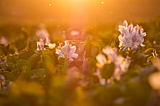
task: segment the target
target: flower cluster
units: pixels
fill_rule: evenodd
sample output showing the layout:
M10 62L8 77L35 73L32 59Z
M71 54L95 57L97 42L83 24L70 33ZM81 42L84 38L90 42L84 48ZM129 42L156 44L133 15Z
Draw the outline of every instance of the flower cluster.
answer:
M56 50L56 54L60 55L59 56L58 58L60 58L61 57L62 58L66 58L70 60L68 61L73 61L73 58L77 58L78 56L79 55L75 53L76 49L76 46L72 46L71 43L70 45L68 40L66 40L65 43L64 47L63 45L62 47L60 42L59 47L59 48L61 48Z
M118 37L120 42L119 47L124 47L123 51L124 49L124 51L128 49L129 47L131 50L135 50L137 49L139 45L143 47L146 46L142 44L144 41L144 36L146 36L146 34L147 33L143 32L145 30L142 28L138 25L137 24L134 28L132 23L131 25L130 23L129 27L128 24L126 20L123 22L123 25L119 25L119 29L117 30L122 34L118 35L120 36Z
M98 60L97 66L100 68L98 68L96 73L95 76L96 74L99 78L100 83L103 85L105 84L105 79L102 78L100 74L101 68L106 64L114 63L115 67L114 68L114 73L112 77L113 78L117 80L120 80L120 76L125 73L130 63L130 59L129 57L125 58L120 55L117 54L117 48L112 49L110 46L108 46L104 48L103 49L102 51L104 54L101 53L96 56L97 62ZM108 59L106 59L105 55L107 55Z
M37 50L43 50L44 49L44 45L50 46L48 47L52 49L55 48L56 44L55 43L51 44L53 43L50 43L49 34L45 28L43 28L39 30L36 32L36 35L40 38L39 41L38 43L37 41Z

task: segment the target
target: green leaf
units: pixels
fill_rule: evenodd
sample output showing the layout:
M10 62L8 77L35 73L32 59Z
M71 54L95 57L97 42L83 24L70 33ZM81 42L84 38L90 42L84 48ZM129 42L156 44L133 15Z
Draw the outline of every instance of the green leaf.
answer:
M28 43L29 49L33 49L33 50L37 49L37 40L35 39L36 40L31 40L33 41L29 40L29 45Z
M40 55L45 55L49 56L52 60L52 61L55 65L55 58L53 54L52 54L50 50L42 50L37 53L40 53Z
M7 68L7 63L9 63L5 61L5 62L0 63L0 69L6 70Z
M113 75L114 71L114 65L115 67L114 63L110 63L112 64L105 64L101 70L100 72L101 76L107 80L108 79Z
M42 60L42 64L44 67L46 71L46 76L44 78L44 83L46 87L50 87L50 85L52 78L56 71L55 70L54 64L51 58L47 55L43 55L41 56Z
M8 65L8 66L11 72L12 71L14 70L18 68L17 67L14 63L9 62Z
M9 43L6 47L4 44L0 44L0 56L4 56L8 54L9 54Z
M91 45L91 55L92 57L96 57L97 54L98 56L98 47L97 47L93 45Z
M34 76L38 76L41 77L45 75L46 74L45 70L46 71L45 69L36 69L32 70Z
M19 67L20 71L30 72L31 71L31 67L29 62L25 60L21 59L17 61L16 65Z
M5 54L1 48L0 51L0 56L5 56Z
M18 69L15 69L11 72L17 77L19 73L19 70Z
M24 50L19 54L19 58L22 59L27 59L31 57L34 53L34 50L32 49L30 50Z
M32 70L35 66L36 68L36 65L38 61L39 59L40 61L40 56L38 54L34 54L30 57L29 62L30 63Z
M42 55L42 61L43 65L46 70L47 73L50 74L55 73L55 69L53 68L55 68L54 65L54 64L51 58L47 55Z
M91 44L99 48L100 50L102 48L102 44L101 40L97 40L93 39L91 42Z
M95 58L90 57L88 58L87 58L90 65L90 67L92 67L96 68L96 62L97 62Z
M5 79L5 80L9 80L14 81L16 78L13 73L6 71L4 72L0 72L1 75L4 75Z
M7 55L7 59L9 62L16 63L16 62L19 58L19 55Z
M90 43L93 38L93 37L89 35L85 41L82 46L85 48L89 43L90 45Z
M131 55L132 59L135 59L133 60L138 59L142 59L148 56L149 55L142 54L144 53L138 53L136 52Z

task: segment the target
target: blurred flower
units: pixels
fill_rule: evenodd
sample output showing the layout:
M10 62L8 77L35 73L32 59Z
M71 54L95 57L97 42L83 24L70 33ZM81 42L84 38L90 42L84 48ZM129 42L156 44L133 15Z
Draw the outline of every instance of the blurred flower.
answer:
M4 62L6 60L4 58L0 57L0 63Z
M8 91L11 89L12 83L10 80L9 83L6 87L5 89Z
M107 55L109 60L111 61L109 62L115 62L117 58L117 48L112 49L110 46L106 46L106 47L102 49L103 53Z
M50 43L48 44L49 48L51 48L52 49L56 47L56 44L54 43Z
M79 31L73 30L71 31L71 35L75 36L79 35Z
M49 35L48 31L44 28L41 29L36 31L36 35L41 38L43 39L44 37L44 39L49 37Z
M42 50L44 49L44 45L42 43L38 42L37 43L37 51Z
M100 74L101 69L99 67L96 72L93 74L99 78L99 82L101 85L105 85L106 81L103 77L102 79L102 76Z
M97 55L96 58L96 59L98 62L96 65L99 67L103 67L103 65L107 63L107 61L105 55L104 55L101 53Z
M40 38L39 41L38 43L37 41L37 50L43 50L44 49L44 45L50 46L48 47L52 49L55 48L56 44L54 43L50 43L49 34L45 28L43 26L41 29L36 32L36 35Z
M114 79L120 80L120 76L125 73L126 73L127 68L128 68L131 61L130 57L123 58L123 57L119 55L118 57L117 55L117 61L115 61L115 63L114 76L113 74Z
M72 30L70 33L72 41L73 40L79 40L80 38L80 31L76 30Z
M71 43L70 45L68 39L67 41L66 39L65 44L64 46L61 46L61 42L59 46L60 48L61 49L57 49L56 52L59 56L58 58L60 58L61 57L62 58L66 58L70 60L68 61L73 61L73 58L77 58L78 56L79 55L75 53L76 49L76 46L72 46Z
M4 46L8 46L9 42L8 41L4 36L1 36L0 43L0 44L4 44Z
M151 74L148 79L149 81L149 83L152 87L153 88L157 90L160 90L160 72L156 72L156 73Z
M4 88L5 82L5 77L2 75L0 75L0 91L1 93L3 86Z
M81 73L80 75L79 71L77 67L71 67L73 68L69 68L67 71L67 74L68 78L80 78L81 77Z
M144 31L144 29L140 27L138 26L140 25L138 25L134 27L133 28L133 24L130 24L128 27L128 24L126 20L123 22L123 25L119 25L119 27L118 31L121 33L118 38L120 42L119 47L123 47L124 45L124 49L123 49L124 51L128 49L129 47L131 50L135 50L137 49L139 45L143 47L146 45L141 44L144 42L144 38L142 37L146 36L146 33L142 31Z
M117 54L117 48L112 48L109 46L108 46L103 49L102 50L103 53L107 55L108 59L108 61L105 56L106 55L104 55L101 53L96 56L96 58L98 62L97 64L98 68L96 73L95 74L99 79L101 82L99 82L104 84L104 80L101 76L100 73L101 67L102 69L105 64L110 64L111 62L114 63L115 67L114 65L114 73L112 77L117 80L120 80L121 75L125 73L127 70L127 69L129 66L131 60L130 57L127 57L125 58L120 55Z

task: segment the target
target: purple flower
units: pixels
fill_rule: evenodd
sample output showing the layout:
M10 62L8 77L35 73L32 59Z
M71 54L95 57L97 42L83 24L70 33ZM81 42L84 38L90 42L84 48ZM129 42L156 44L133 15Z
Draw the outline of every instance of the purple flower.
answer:
M126 20L123 22L123 25L119 25L119 27L118 31L121 33L118 38L120 42L119 47L124 47L123 51L124 49L124 51L128 49L129 47L131 50L135 50L137 49L139 45L143 47L146 45L141 44L144 42L144 38L142 38L146 36L146 33L142 31L144 31L143 28L139 27L139 25L136 25L134 28L132 23L131 25L130 23L129 27L128 24Z
M57 49L56 52L59 56L58 58L61 58L59 57L63 58L67 58L70 60L68 61L73 61L73 58L77 58L78 56L79 55L75 53L76 49L76 46L72 46L71 43L70 45L68 40L66 40L65 43L64 47L63 45L62 47L60 42L59 48L61 49Z

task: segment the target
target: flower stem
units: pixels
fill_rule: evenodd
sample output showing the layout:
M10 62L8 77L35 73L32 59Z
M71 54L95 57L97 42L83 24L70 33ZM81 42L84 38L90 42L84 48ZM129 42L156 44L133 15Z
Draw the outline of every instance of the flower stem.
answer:
M68 65L68 59L66 55L65 57L65 66L67 69Z

